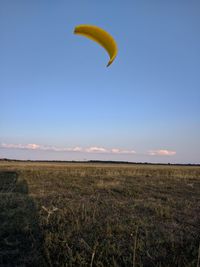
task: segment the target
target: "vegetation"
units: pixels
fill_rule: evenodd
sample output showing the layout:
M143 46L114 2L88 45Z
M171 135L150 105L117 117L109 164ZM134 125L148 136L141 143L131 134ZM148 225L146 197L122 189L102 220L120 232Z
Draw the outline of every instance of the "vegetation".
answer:
M200 167L194 166L129 165L123 164L77 163L14 162L0 161L0 266L7 267L13 266L17 267L26 266L79 266L100 267L107 266L158 267L199 266L200 222Z

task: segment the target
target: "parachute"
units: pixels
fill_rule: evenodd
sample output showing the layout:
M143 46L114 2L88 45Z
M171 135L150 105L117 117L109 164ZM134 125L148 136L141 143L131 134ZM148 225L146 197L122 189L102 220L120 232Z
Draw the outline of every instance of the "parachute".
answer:
M92 25L77 25L74 30L74 34L76 34L84 36L96 42L102 46L108 53L110 57L110 59L107 65L107 67L112 64L117 54L118 49L115 41L111 35L104 30L96 26Z

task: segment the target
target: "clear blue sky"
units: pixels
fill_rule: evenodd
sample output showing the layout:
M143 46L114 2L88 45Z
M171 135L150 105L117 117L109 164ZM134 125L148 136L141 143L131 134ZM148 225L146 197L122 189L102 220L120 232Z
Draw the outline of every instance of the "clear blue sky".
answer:
M126 1L116 0L73 0L60 1L44 0L25 1L19 0L0 0L0 94L1 98L0 111L0 157L24 159L70 159L74 160L91 159L103 159L158 162L200 163L200 1L188 0L151 0ZM114 37L118 45L119 51L116 59L110 67L106 68L108 56L105 50L93 41L73 34L74 27L80 24L92 24L102 27Z

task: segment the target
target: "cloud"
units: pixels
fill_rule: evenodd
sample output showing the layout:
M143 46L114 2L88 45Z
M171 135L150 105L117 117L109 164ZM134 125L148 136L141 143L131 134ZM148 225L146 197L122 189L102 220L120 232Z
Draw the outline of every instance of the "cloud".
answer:
M72 151L75 152L82 152L83 150L83 148L77 146L77 147L72 148Z
M117 154L133 154L137 153L133 150L125 150L117 148L108 149L104 147L102 147L94 146L85 148L77 146L71 148L63 147L47 146L35 144L23 144L25 145L19 144L10 144L2 143L1 145L0 143L0 148L9 149L16 149L35 150L45 151L62 152L77 152L94 153L98 153Z
M90 148L86 148L85 151L85 152L92 153L107 153L110 151L103 147L88 147Z
M27 147L27 149L33 149L34 150L40 148L40 146L36 144L29 144L25 147Z
M16 149L37 150L43 151L62 152L75 152L104 154L131 154L133 155L137 153L133 150L131 150L116 148L111 148L111 149L103 147L96 146L86 147L86 148L78 146L72 147L63 147L49 146L34 144L12 144L0 143L0 148L9 149ZM161 150L151 150L147 152L148 155L153 156L172 156L176 155L176 151L163 149L159 149Z
M113 148L113 150L112 148L110 152L114 154L133 154L137 153L133 150L124 150L116 148Z
M155 156L171 156L176 155L176 151L168 150L164 150L160 149L162 150L152 150L148 151L148 155Z
M22 149L28 149L32 150L39 149L40 147L39 145L35 144L29 144L25 145L19 144L8 144L2 143L0 147L3 148L7 148Z

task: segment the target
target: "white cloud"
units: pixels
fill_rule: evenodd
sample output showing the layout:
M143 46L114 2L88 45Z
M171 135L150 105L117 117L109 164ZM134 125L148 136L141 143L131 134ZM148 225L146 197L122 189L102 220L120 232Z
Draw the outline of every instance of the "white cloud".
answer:
M155 156L172 156L176 154L176 151L169 150L165 150L162 149L158 150L152 150L148 151L148 155Z
M124 150L116 148L113 148L113 150L112 148L110 152L114 154L133 154L137 153L133 150Z
M85 148L79 146L71 147L73 148L67 147L63 147L49 146L34 144L11 144L1 143L0 148L13 149L18 149L37 150L49 151L60 152L79 152L90 153L94 153L121 154L135 154L137 153L133 150L128 150L117 148L113 148L109 149L104 147L94 146L89 147ZM151 150L146 154L153 156L174 156L176 153L176 151L163 149L158 149L160 150Z
M30 150L40 149L40 146L36 144L29 144L25 145L19 144L10 144L2 143L1 146L1 148L7 148L22 149L32 149Z
M108 153L109 152L106 148L102 147L88 147L90 148L86 148L85 151L85 152L92 153Z
M83 148L77 146L77 147L72 148L72 151L75 152L82 152L83 150Z
M108 149L104 147L102 147L94 146L85 148L78 146L70 148L64 147L47 146L35 144L24 144L26 145L18 144L10 144L2 143L0 146L0 148L13 149L18 149L37 150L47 151L62 152L77 152L94 153L98 153L117 154L133 154L137 153L133 150L125 150L117 148Z
M120 149L116 148L112 148L114 149L111 149L111 153L116 153L116 154L120 153Z
M40 149L40 146L36 144L30 144L26 145L26 147L27 149L31 149L35 150L36 149Z
M121 150L120 154L121 153L126 154L136 154L136 151L132 150Z

